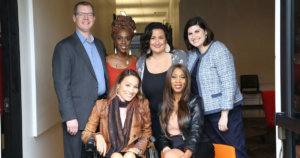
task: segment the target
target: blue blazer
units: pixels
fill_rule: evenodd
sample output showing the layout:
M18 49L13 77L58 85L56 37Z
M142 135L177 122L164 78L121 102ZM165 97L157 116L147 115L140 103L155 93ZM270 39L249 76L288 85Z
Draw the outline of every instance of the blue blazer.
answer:
M238 85L236 79L236 74L234 64L233 56L224 44L218 41L213 41L208 49L205 53L201 55L198 51L193 50L189 51L188 58L188 68L191 73L195 66L197 59L200 58L200 62L197 68L198 69L196 78L197 82L199 95L202 97L204 104L205 115L219 112L223 110L231 110L236 106L241 104L243 99Z

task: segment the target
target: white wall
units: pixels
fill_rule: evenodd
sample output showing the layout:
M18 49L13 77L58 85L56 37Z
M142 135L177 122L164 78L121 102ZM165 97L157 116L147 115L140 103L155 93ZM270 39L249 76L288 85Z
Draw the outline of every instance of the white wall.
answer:
M111 25L113 21L113 13L115 13L116 8L116 4L115 0L96 0L98 1L93 0L92 3L95 4L96 21L94 26L92 30L93 34L97 37L102 40L106 48L106 52L108 53L112 53L114 49L113 44L114 46L113 41L111 37L111 33L112 29L111 30Z
M281 109L281 70L280 66L281 61L280 57L281 47L281 27L280 29L281 21L280 11L281 5L281 1L279 0L275 0L275 43L275 54L276 58L275 65L275 79L276 77L275 84L276 88L275 101L275 112L282 112ZM280 127L276 126L276 158L282 158L283 153L283 149L282 151L283 146L282 142L279 138L279 132L278 134L279 128Z
M172 29L172 40L174 48L176 49L180 46L179 41L180 43L180 38L183 38L181 37L180 36L180 28L179 24L180 20L179 13L179 4L180 0L169 0L169 6L168 17L167 22L171 25Z
M262 0L239 1L233 0L212 0L208 1L204 0L182 0L180 3L180 40L181 48L185 49L185 46L183 38L183 32L186 21L193 17L198 16L202 17L208 24L215 33L215 39L224 43L229 49L234 56L237 73L237 77L242 74L259 74L261 89L275 89L275 64L274 35L275 29L274 25L275 21L275 0Z
M56 43L74 32L75 28L72 19L73 7L79 0L28 0L19 0L18 3L19 18L20 38L21 77L22 101L22 124L23 146L23 157L26 158L63 158L62 132L56 96L54 92L53 85L51 65L53 51ZM105 37L110 37L110 31L106 30L111 26L112 16L115 9L115 3L108 0L99 2L93 1L97 19L93 31L94 36L99 37L103 40L104 44L110 45L110 40Z

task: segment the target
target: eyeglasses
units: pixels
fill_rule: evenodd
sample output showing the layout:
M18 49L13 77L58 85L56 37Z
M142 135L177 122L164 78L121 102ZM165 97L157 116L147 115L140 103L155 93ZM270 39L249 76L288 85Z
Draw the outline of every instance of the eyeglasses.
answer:
M81 18L85 17L86 15L89 19L90 18L94 17L94 13L87 13L77 12L76 15Z

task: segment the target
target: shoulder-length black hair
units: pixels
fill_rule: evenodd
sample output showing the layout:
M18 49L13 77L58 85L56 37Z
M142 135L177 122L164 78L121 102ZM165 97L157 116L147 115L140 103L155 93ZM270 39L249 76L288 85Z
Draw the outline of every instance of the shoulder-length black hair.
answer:
M192 26L197 25L201 27L199 28L201 28L207 32L207 36L206 40L205 40L203 45L205 46L209 44L210 44L210 42L214 39L214 35L213 31L209 28L206 22L200 17L196 17L189 19L186 24L184 30L184 39L186 46L188 50L192 50L196 48L192 45L190 43L188 39L188 29Z
M186 81L181 97L178 103L178 107L177 114L179 127L182 131L184 129L186 118L188 117L189 113L188 107L187 104L190 94L191 79L190 74L188 70L184 65L180 64L176 64L172 66L171 66L167 72L166 77L164 90L163 99L162 109L161 109L159 117L162 130L169 139L169 136L167 130L167 125L169 121L170 116L173 111L174 107L174 102L175 100L172 87L171 84L172 72L173 74L174 70L178 68L182 70L184 73Z
M149 24L145 27L144 33L141 37L140 41L141 45L141 52L142 54L146 54L146 57L150 57L152 54L152 50L148 55L147 52L150 48L150 41L152 34L152 30L155 29L162 29L164 32L167 42L169 45L171 49L171 51L173 50L172 39L170 31L167 26L159 22L153 22Z

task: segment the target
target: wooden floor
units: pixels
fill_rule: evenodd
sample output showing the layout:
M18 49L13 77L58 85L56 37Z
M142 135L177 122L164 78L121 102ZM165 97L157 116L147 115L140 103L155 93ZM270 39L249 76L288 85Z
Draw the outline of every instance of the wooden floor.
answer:
M275 128L271 128L266 126L265 119L263 118L244 118L244 129L246 140L246 144L249 157L250 158L275 158L276 156L275 132Z

